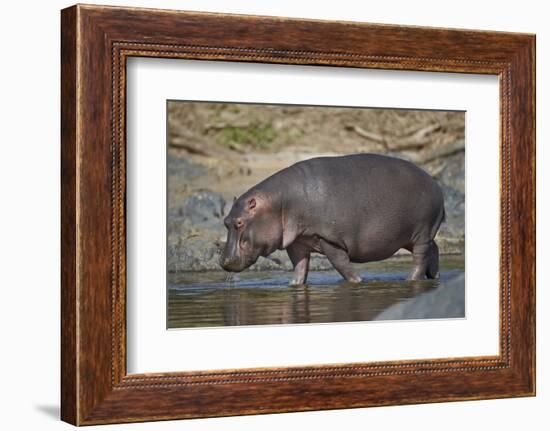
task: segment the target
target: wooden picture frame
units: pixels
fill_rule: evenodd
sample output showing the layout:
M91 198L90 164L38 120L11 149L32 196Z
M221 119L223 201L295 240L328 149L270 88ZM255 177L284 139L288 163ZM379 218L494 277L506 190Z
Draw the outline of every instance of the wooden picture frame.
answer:
M376 406L535 395L535 35L386 25L79 5L62 10L61 42L62 172L61 418L65 421L77 425ZM500 354L494 356L237 370L143 374L126 374L125 185L125 64L130 56L334 66L361 68L494 74L500 77L501 197L500 242Z

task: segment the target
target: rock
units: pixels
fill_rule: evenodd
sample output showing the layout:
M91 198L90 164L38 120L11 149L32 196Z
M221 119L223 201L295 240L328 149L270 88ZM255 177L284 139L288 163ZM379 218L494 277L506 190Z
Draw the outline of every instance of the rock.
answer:
M192 271L221 270L218 263L219 249L219 243L217 237L207 230L203 232L192 234L186 237L177 237L174 235L169 238L167 250L167 266L169 272Z
M436 237L436 241L439 247L441 254L463 254L465 241L464 197L463 193L451 187L444 184L440 184L444 197L446 217L440 228Z
M250 267L250 271L282 270L292 271L293 267L286 250L277 250L267 258L260 257L256 263ZM313 253L311 256L309 268L312 271L333 270L333 267L325 256Z
M184 217L191 223L195 225L207 224L212 222L221 224L221 220L224 216L225 204L225 200L222 195L206 190L193 193L186 198L180 210L180 216Z
M222 221L225 209L225 200L220 194L205 190L191 193L184 201L181 207L173 209L168 219L167 267L169 272L188 271L219 270L218 259L220 242L225 235L225 229Z
M444 198L446 215L452 217L459 216L464 217L464 207L465 197L464 193L458 190L444 184L441 184L441 188L443 192Z
M420 294L414 298L391 306L376 316L374 320L391 320L414 319L443 318L456 318L465 317L465 279L463 273L434 289Z
M452 188L464 194L465 192L465 170L464 168L465 156L463 151L459 153L445 158L445 166L439 173L436 178L440 183Z
M170 176L176 176L187 179L187 181L194 179L198 177L207 173L207 169L202 166L194 164L185 159L176 157L170 152L168 152L167 163L167 174Z

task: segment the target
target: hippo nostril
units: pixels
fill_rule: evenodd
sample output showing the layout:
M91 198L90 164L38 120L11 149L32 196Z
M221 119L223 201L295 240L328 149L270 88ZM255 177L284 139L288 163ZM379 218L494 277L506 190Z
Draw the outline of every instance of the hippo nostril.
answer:
M229 258L221 256L219 261L221 266L224 270L230 270L231 265L232 261Z

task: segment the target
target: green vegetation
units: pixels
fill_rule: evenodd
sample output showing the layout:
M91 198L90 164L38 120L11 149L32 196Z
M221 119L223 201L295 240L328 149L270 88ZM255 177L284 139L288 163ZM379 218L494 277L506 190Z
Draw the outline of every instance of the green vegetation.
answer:
M232 149L238 151L242 151L248 148L259 150L268 150L278 134L270 123L260 124L262 123L255 123L247 126L229 126L221 129L216 138L218 144Z

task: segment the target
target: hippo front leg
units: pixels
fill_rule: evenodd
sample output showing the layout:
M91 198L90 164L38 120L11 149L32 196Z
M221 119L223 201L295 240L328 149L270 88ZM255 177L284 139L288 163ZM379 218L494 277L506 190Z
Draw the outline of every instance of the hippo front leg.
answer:
M327 257L336 270L349 282L354 283L359 283L362 281L361 278L353 268L350 261L349 257L346 251L336 247L328 242L321 239L320 243L322 251Z
M293 265L294 271L293 277L289 284L292 286L302 285L306 283L309 267L310 253L310 249L302 245L294 243L287 247L287 253Z

